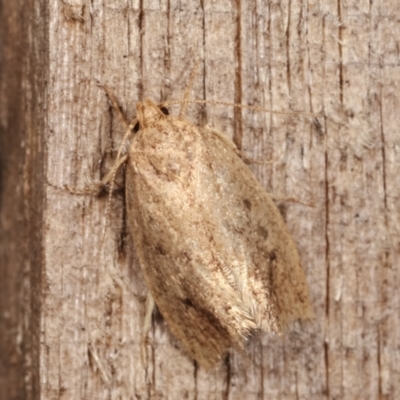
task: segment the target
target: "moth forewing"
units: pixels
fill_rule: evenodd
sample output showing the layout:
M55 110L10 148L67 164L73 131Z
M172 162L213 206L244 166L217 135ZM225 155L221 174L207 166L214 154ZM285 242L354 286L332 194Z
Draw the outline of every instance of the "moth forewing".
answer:
M181 117L166 116L153 102L146 101L137 105L137 113L140 129L132 139L129 152L126 183L126 196L129 227L147 284L161 313L175 336L180 340L187 353L206 368L213 367L231 347L242 348L248 337L257 329L278 333L282 333L291 321L311 317L311 310L308 288L296 247L276 206L240 157L234 143L222 133L208 127L197 127Z

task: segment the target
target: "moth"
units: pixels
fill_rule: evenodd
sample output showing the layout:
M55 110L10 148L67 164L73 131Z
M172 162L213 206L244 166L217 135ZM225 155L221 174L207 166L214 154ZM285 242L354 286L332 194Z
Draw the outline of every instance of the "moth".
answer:
M282 333L293 320L310 318L312 314L308 287L296 246L272 198L263 188L242 159L234 143L224 134L212 128L195 126L183 117L167 115L164 109L148 100L137 103L137 118L129 125L126 136L132 135L128 155L118 157L114 168L102 182L106 183L113 179L119 166L127 163L125 185L128 225L147 285L156 304L174 336L179 340L187 354L207 369L214 367L224 356L230 348L243 349L250 336L259 331Z

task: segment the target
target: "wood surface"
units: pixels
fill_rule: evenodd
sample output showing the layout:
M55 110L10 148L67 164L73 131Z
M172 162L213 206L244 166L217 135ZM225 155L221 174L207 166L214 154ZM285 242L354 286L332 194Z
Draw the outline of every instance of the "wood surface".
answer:
M400 328L399 305L400 265L400 133L399 129L400 71L399 65L400 7L399 2L335 1L159 1L97 0L0 1L0 399L400 399ZM232 352L216 370L205 372L183 354L161 317L155 314L147 347L149 359L145 366L141 358L141 336L145 307L146 289L127 228L122 188L114 193L110 215L106 219L107 197L79 196L64 187L79 191L102 177L112 164L124 130L98 83L106 84L118 98L127 117L134 118L136 101L149 98L156 102L182 98L196 62L199 68L191 89L191 98L240 103L289 112L285 115L243 111L220 105L190 106L187 117L198 125L208 124L230 135L246 157L270 163L251 164L252 169L267 190L279 198L296 198L299 202L280 202L280 208L299 249L310 288L315 319L307 324L295 324L287 337L260 336L252 339L244 353Z

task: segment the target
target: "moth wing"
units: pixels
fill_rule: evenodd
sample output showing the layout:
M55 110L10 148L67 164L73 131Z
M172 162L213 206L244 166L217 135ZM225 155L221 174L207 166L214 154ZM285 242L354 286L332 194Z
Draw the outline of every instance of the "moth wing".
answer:
M241 347L251 332L258 328L280 332L290 320L304 317L308 306L308 290L295 246L278 211L270 198L237 154L232 142L222 134L209 128L199 129L188 123L171 118L148 129L132 146L127 176L127 199L129 224L147 283L156 303L173 333L181 342L190 355L205 367L212 367L230 347ZM156 148L156 154L148 151Z
M215 218L224 222L226 233L234 244L234 259L243 261L241 296L251 302L250 306L257 310L255 318L259 327L267 331L282 332L293 320L308 318L312 316L308 286L295 243L270 195L267 193L248 167L232 148L234 144L222 133L212 128L203 128L202 133L212 160L219 194L213 198L221 206L216 208L217 214Z

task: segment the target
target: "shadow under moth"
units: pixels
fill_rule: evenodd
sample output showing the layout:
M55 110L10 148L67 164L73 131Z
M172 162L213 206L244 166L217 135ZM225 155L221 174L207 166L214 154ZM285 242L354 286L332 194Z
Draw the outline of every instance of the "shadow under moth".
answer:
M173 334L181 343L186 352L202 366L208 368L215 366L230 348L242 349L250 336L259 330L274 333L282 333L292 321L312 317L308 287L295 244L276 206L242 159L234 143L222 133L212 128L195 126L183 118L166 115L164 109L147 100L137 104L137 118L129 124L124 140L132 136L128 154L121 156L120 151L114 166L102 183L113 182L117 170L123 163L127 163L125 188L128 225L150 293ZM106 89L112 103L119 110L114 96Z

